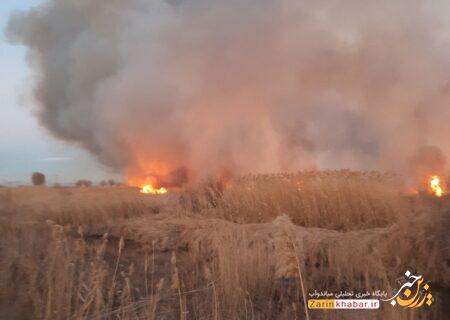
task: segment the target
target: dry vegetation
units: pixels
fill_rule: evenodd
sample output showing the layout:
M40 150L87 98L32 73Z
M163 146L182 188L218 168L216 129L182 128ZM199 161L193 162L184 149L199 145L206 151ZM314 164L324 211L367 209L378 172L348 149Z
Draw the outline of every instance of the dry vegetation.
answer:
M449 313L450 259L448 238L450 203L448 198L436 199L425 196L403 196L394 176L376 174L338 171L248 176L233 180L226 186L210 182L184 192L157 196L140 195L135 189L122 187L100 188L62 188L28 187L0 189L0 319L305 319L304 295L315 290L391 290L397 278L407 269L423 274L430 282L436 301L432 307L415 310L398 309L384 303L378 311L309 311L309 319L444 319Z

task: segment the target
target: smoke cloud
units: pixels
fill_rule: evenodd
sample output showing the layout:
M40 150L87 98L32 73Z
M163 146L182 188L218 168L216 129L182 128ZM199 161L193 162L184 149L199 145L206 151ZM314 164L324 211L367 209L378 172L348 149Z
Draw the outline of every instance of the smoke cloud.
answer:
M57 137L80 145L96 156L102 163L123 172L133 183L148 176L156 177L160 184L180 185L193 178L230 172L237 173L322 168L380 169L402 171L406 160L413 156L423 145L435 145L446 155L450 152L450 81L450 28L444 12L450 12L444 1L392 0L307 1L289 0L273 1L261 0L174 0L168 1L132 0L52 0L37 8L13 15L6 31L10 41L28 46L30 64L35 73L34 92L39 105L38 116L41 124Z

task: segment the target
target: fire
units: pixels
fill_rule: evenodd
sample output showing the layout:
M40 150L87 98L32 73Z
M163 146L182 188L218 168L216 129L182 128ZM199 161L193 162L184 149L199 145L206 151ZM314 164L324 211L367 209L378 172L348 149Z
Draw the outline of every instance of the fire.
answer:
M136 165L130 167L126 170L125 174L128 186L131 186L140 188L140 192L144 194L164 194L168 192L167 185L164 184L164 178L167 174L168 170L167 166L163 162L155 161L146 161L143 156L139 151L135 151L137 159Z
M140 192L146 194L163 194L167 193L167 189L163 187L158 188L154 188L151 184L146 184L141 187Z
M435 196L440 197L442 196L444 192L442 187L441 184L441 179L436 175L430 177L429 184L430 190Z

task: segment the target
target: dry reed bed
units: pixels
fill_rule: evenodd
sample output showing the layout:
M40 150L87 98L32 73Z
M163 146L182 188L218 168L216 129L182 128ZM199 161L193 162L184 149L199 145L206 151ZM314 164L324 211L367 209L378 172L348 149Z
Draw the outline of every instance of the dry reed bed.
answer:
M289 319L302 316L303 305L299 279L301 269L307 290L390 290L399 276L406 270L413 270L422 273L438 287L446 288L450 286L450 272L447 259L449 252L447 237L448 218L442 212L419 215L409 221L405 220L389 227L343 232L318 228L306 228L292 224L287 216L280 216L271 223L251 224L237 224L217 219L173 219L165 222L135 221L123 228L120 234L141 243L151 243L160 252L178 252L180 258L189 271L197 270L197 276L186 275L185 291L203 287L209 281L214 281L219 303L220 314L231 319L249 317L249 309L257 319L272 318ZM396 313L387 307L381 315L393 319L410 316L406 310ZM158 234L146 232L151 229L147 224L158 230L165 230L164 234L172 234L168 243ZM340 319L343 312L325 317ZM423 313L422 317L430 319L430 313ZM208 275L202 279L202 272Z
M450 284L448 233L449 221L448 202L431 199L407 199L399 194L395 179L374 173L330 172L291 175L262 175L235 181L226 188L216 184L208 184L182 196L141 198L129 190L121 195L117 203L101 205L102 192L95 188L95 197L88 201L74 189L67 189L71 194L50 195L56 199L76 199L79 205L69 212L59 209L61 204L49 203L49 211L42 207L33 209L33 202L27 203L25 211L22 198L13 196L0 203L0 318L79 319L304 319L304 292L318 290L388 290L406 269L424 274L430 280L437 298L435 308L413 312L384 306L377 312L309 312L312 319L441 319ZM259 215L253 207L258 205Z
M448 288L450 276L445 257L448 252L444 242L446 235L442 218L436 217L440 230L429 225L430 216L417 218L407 224L363 231L340 232L322 229L306 228L293 225L285 215L271 223L257 224L238 224L217 220L177 218L156 222L152 230L146 226L154 224L145 217L131 222L118 233L114 232L104 237L96 233L82 235L82 231L50 223L40 228L9 228L1 232L8 246L2 247L1 300L4 304L1 311L15 311L13 318L41 318L56 319L104 317L134 319L145 317L152 319L175 319L188 312L192 318L251 319L277 318L282 319L302 318L303 306L299 280L299 270L303 275L306 291L321 290L388 290L399 275L398 270L406 270L413 266L435 284ZM388 304L380 314L372 314L374 320L381 314L389 319L409 318L411 314L405 310L392 310ZM316 311L314 318L340 319L344 313L348 319L352 316L352 312L322 315ZM425 310L415 318L431 318ZM432 318L440 319L436 307ZM434 234L427 234L429 228L433 228ZM423 231L411 234L410 229ZM126 240L115 237L125 235Z
M343 231L386 226L397 221L399 216L404 216L410 209L402 193L402 182L400 178L391 174L381 174L377 172L356 172L345 170L337 171L307 171L294 174L269 174L249 175L231 181L227 187L214 183L204 184L201 188L197 188L190 192L185 202L190 211L198 212L206 216L221 218L239 223L251 223L270 222L279 215L286 214L294 224L310 227L318 227Z

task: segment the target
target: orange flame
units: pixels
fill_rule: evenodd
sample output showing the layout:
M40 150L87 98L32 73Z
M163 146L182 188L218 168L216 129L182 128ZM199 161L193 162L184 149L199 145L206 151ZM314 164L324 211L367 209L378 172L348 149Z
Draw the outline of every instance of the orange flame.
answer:
M154 188L151 184L146 184L141 187L140 192L144 194L163 194L167 193L168 190L166 188L162 187L158 188Z
M161 162L157 161L146 161L140 157L138 157L139 162L135 165L127 169L126 173L125 173L128 185L140 188L140 192L144 194L164 194L168 192L166 188L161 186L161 178L167 174L167 168L165 164Z
M435 195L437 197L441 197L444 193L444 191L441 185L441 180L439 176L435 175L433 176L431 176L429 182L429 186L431 193Z

